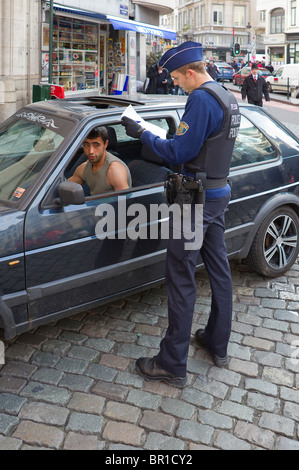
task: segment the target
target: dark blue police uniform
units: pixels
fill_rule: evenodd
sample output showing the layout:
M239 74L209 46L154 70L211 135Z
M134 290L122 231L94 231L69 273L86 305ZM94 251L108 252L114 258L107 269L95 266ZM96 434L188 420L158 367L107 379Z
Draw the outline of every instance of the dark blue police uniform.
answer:
M166 287L168 295L168 317L169 323L165 337L161 341L160 350L151 365L152 372L156 363L156 371L151 374L148 362L139 360L139 368L142 373L141 366L150 371L142 374L148 378L157 379L162 368L161 378L163 381L163 369L177 378L186 378L186 368L196 293L195 270L200 253L209 276L212 291L211 312L204 333L205 343L210 351L220 357L226 356L231 329L232 307L232 282L224 235L225 226L224 213L230 199L230 187L227 182L234 143L240 121L240 117L237 102L233 95L215 81L205 83L189 95L182 120L173 139L165 141L149 132L143 132L140 137L143 144L148 146L165 161L175 165L182 164L182 174L195 176L197 172L204 172L206 176L206 199L203 211L203 241L201 246L196 249L186 249L184 234L179 239L173 236L170 228L170 238L168 244L166 270ZM171 72L186 64L202 59L202 45L190 41L167 51L159 63ZM195 228L195 217L196 205L194 201L191 208L192 218L192 232Z

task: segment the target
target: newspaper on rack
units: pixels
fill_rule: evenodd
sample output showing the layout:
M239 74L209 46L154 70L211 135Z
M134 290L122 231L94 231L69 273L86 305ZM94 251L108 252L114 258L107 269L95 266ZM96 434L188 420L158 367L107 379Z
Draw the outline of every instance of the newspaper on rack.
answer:
M141 125L143 127L148 130L152 133L158 136L163 139L166 139L166 130L161 128L142 119L134 109L132 105L129 105L125 110L122 115L123 118L125 116L135 121Z

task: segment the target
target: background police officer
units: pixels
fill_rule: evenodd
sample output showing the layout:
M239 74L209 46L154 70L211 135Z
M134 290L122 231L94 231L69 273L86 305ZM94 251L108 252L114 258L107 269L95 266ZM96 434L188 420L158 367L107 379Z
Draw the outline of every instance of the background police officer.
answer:
M131 119L123 118L122 122L129 136L138 137L158 155L169 163L182 166L182 173L190 177L200 174L203 178L205 189L205 203L203 211L203 241L200 249L186 249L184 236L177 240L170 236L168 244L166 268L166 286L168 297L169 324L165 336L161 341L159 353L154 358L139 358L136 364L138 372L147 380L160 380L172 385L182 387L187 383L186 368L196 292L195 272L199 250L210 279L212 293L211 310L206 328L195 332L196 341L209 351L215 364L221 367L227 364L227 347L231 330L232 306L232 287L231 276L224 236L224 213L230 199L230 187L227 182L234 144L240 121L240 117L237 102L232 93L224 89L207 74L203 60L202 44L189 41L167 51L160 60L160 65L168 69L176 84L189 94L182 120L173 139L165 140L156 136ZM196 211L195 200L192 204L192 212Z

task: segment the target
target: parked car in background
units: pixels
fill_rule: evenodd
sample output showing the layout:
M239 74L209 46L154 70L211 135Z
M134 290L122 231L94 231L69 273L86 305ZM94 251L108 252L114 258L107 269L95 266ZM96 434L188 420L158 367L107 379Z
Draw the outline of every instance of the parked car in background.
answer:
M251 67L246 66L241 69L233 75L233 82L235 85L239 85L240 83L242 86L245 79L251 72ZM271 75L270 71L265 68L259 68L258 71L259 74L266 79L267 77L271 76Z
M165 177L178 169L164 163L139 140L127 136L121 122L121 116L125 108L131 103L142 118L164 130L166 138L172 138L181 121L186 103L165 97L141 102L102 96L38 102L26 106L0 125L0 326L7 340L27 330L100 305L163 282L168 237L163 236L169 215L164 186ZM246 259L256 272L269 277L280 276L292 267L297 258L299 250L299 140L262 108L241 103L241 124L239 134L236 140L229 177L232 185L232 197L226 213L226 243L230 259ZM68 181L79 164L86 160L82 147L84 140L96 126L106 126L108 131L108 151L116 154L129 166L133 184L129 189L91 196L81 185ZM204 265L199 257L198 269ZM136 211L142 211L142 220Z
M280 67L270 76L266 77L266 80L269 92L280 92L287 93L287 92L291 93L297 89L299 95L299 64L288 64Z
M220 73L219 74L218 81L227 80L231 82L232 82L233 78L234 70L230 65L225 62L215 62L215 64L219 70Z

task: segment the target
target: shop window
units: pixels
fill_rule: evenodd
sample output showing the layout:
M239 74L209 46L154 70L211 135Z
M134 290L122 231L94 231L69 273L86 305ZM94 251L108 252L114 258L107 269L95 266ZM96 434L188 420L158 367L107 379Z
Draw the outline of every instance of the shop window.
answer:
M99 88L98 79L99 75L98 66L98 26L94 24L79 20L57 16L54 20L53 51L53 83L63 85L66 91L72 91Z

